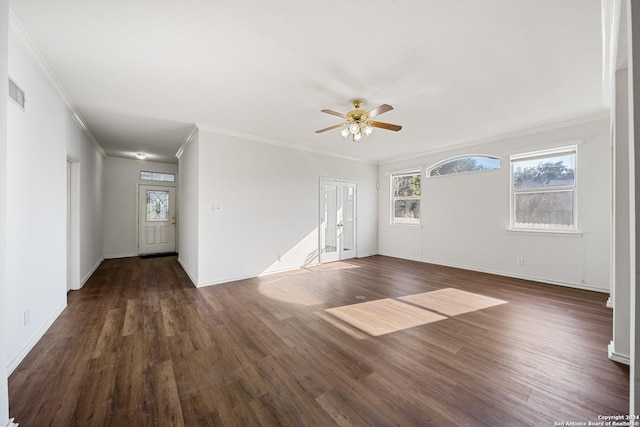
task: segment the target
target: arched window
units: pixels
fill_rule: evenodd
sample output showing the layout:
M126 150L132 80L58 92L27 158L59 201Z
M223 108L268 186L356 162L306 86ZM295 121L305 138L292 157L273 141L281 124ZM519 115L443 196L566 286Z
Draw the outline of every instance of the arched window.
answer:
M486 171L500 168L500 158L491 156L477 155L471 156L461 156L445 160L434 165L428 168L428 176L430 177L446 175L482 171Z

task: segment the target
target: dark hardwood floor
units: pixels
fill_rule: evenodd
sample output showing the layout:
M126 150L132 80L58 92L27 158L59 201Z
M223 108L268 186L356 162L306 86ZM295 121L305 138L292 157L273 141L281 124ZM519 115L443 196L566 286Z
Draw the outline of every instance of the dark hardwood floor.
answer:
M628 413L628 368L607 360L607 348L612 332L612 311L604 306L608 295L379 256L375 256L199 289L194 288L174 257L105 260L82 290L69 293L69 306L9 378L10 414L23 427L60 426L322 426L341 425L364 426L553 426L555 422L598 421L598 416ZM324 309L387 298L396 298L445 288L459 289L507 301L502 304L380 336L370 336L333 317Z

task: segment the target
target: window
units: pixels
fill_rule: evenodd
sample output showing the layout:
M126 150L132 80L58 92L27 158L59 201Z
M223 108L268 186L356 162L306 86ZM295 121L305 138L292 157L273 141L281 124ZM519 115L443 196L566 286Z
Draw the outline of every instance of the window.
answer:
M486 171L500 168L500 159L496 157L477 155L479 156L463 156L445 160L432 166L428 170L428 176L430 177L453 174L481 171Z
M140 171L140 179L143 180L164 181L165 182L175 182L175 174L169 173L164 173L145 171Z
M511 229L559 231L577 231L576 192L576 146L570 146L556 149L511 156Z
M147 191L147 197L146 220L149 221L161 221L166 222L169 218L169 191Z
M393 174L391 177L391 223L395 224L416 225L420 225L420 200L421 192L420 188L421 178L421 171L414 171L400 174Z

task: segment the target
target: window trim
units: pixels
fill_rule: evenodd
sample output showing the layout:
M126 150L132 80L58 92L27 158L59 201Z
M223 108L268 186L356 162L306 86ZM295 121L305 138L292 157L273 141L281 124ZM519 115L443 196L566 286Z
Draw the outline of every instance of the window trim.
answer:
M422 226L421 218L418 218L419 222L414 224L408 223L398 223L394 222L395 218L395 201L403 199L406 200L418 200L422 206L422 184L424 177L422 168L417 169L411 169L403 171L394 172L389 174L389 210L390 216L389 225L400 227L408 227L413 228ZM412 175L420 175L420 196L416 197L399 197L401 198L394 197L393 184L394 177L407 176Z
M534 151L510 155L509 162L510 221L508 231L516 233L545 234L550 235L563 235L582 236L582 231L579 223L578 200L578 142L573 144L549 149L538 150ZM515 194L538 193L542 192L547 193L562 191L571 190L573 194L573 228L569 229L553 228L541 228L515 227ZM563 155L574 155L574 185L562 185L551 187L544 187L544 190L533 191L529 188L525 190L517 191L514 186L514 162L529 160L543 159Z
M438 178L448 176L462 175L471 173L488 172L501 169L502 167L502 158L499 156L483 154L467 154L463 155L460 155L447 158L435 163L430 166L426 168L425 175L426 179ZM467 158L475 158L478 157L482 157L491 159L498 160L499 164L498 168L489 169L459 172L457 173L441 175L431 175L431 171L436 168L445 164L452 161Z

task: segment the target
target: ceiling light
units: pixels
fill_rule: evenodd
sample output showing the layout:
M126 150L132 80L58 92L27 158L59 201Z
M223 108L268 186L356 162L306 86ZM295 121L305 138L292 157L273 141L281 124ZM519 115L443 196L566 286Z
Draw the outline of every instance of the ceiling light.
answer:
M140 152L135 154L136 158L140 160L144 160L146 158L146 154Z
M383 104L369 111L361 110L362 101L354 99L353 103L354 109L345 114L327 109L321 110L322 112L343 118L344 122L315 131L321 133L335 129L341 128L340 133L345 138L351 135L354 142L358 142L366 136L372 135L375 127L398 132L403 126L393 124L369 120L394 108L387 104Z

